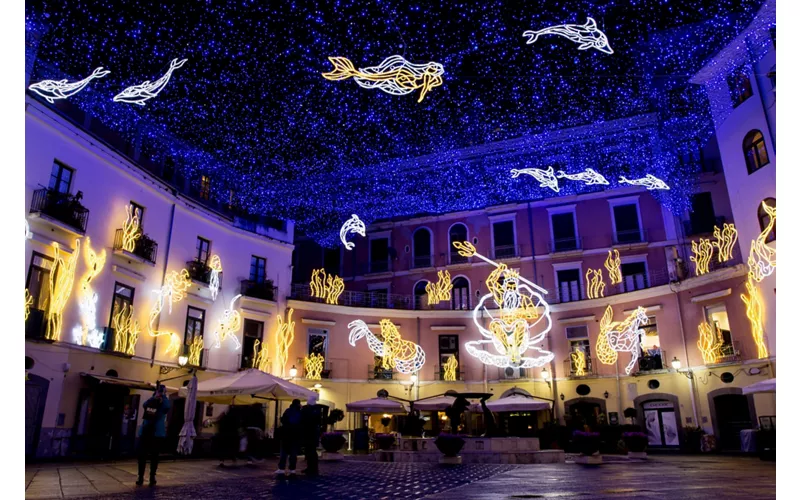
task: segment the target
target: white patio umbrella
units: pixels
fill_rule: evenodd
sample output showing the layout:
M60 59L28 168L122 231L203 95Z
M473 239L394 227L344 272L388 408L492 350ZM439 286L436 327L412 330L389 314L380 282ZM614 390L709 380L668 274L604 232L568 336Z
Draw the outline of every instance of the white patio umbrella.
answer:
M244 405L256 403L263 403L264 399L277 400L286 400L299 399L303 401L319 397L315 392L277 377L256 369L248 369L228 375L206 380L197 384L196 395L197 400L221 404L231 404ZM184 387L180 392L181 395L188 394Z
M437 397L416 401L415 400L413 408L422 411L444 411L455 402L456 398L451 396L439 396ZM468 406L467 411L474 412L482 412L480 403L473 403Z
M187 387L187 392L184 410L184 423L179 434L180 438L178 444L177 453L185 455L190 455L193 448L193 441L197 434L194 425L194 421L196 405L198 380L194 375Z
M741 390L743 394L763 393L776 392L776 378L771 378L773 379L764 380L745 387Z
M345 404L348 412L399 414L403 414L408 413L408 407L403 403L398 401L385 398L373 398Z
M492 412L504 412L527 411L549 410L551 406L549 402L543 401L538 401L531 397L520 394L514 394L492 401L487 401L486 405Z

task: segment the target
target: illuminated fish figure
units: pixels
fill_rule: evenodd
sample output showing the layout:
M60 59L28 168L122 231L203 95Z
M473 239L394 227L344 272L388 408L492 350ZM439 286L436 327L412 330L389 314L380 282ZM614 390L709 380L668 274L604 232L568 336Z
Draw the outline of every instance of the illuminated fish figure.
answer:
M94 79L104 77L111 72L98 66L87 78L76 82L70 83L65 79L59 81L51 80L45 80L30 85L29 89L40 95L52 104L57 99L65 99L79 92L85 87Z
M333 64L334 68L332 72L322 74L323 77L329 80L342 80L352 77L363 88L371 89L376 88L393 95L406 95L418 89L422 89L418 101L422 101L428 91L433 88L442 85L444 70L442 64L431 62L423 65L413 64L398 55L387 57L379 66L356 69L351 61L344 57L328 57L329 61Z
M580 44L578 50L586 50L592 48L608 54L613 54L607 38L605 34L597 28L597 24L593 18L588 17L586 24L582 25L573 24L569 24L553 26L537 31L528 30L523 33L523 37L529 37L527 44L532 44L536 42L540 36L552 34L562 36L573 42Z
M346 250L352 250L356 244L346 241L346 235L351 232L359 235L365 238L365 225L356 214L352 214L351 218L346 221L342 226L340 230L340 238Z
M558 193L559 191L558 180L554 173L553 167L551 165L547 170L543 170L534 168L516 169L511 169L512 178L516 178L521 174L525 174L533 176L540 183L540 187L547 187Z
M587 185L608 185L609 183L603 176L591 168L587 168L586 171L575 174L568 174L562 170L557 171L557 178L565 178L571 180L584 182Z
M179 61L177 58L171 61L168 71L160 78L154 82L146 81L138 85L135 85L127 88L120 93L113 97L113 101L131 103L144 106L145 102L159 94L165 87L169 81L174 70L183 66L189 59L183 59Z
M643 186L647 188L647 190L669 190L670 188L665 182L659 179L651 174L647 174L644 178L629 180L622 175L619 180L620 183Z

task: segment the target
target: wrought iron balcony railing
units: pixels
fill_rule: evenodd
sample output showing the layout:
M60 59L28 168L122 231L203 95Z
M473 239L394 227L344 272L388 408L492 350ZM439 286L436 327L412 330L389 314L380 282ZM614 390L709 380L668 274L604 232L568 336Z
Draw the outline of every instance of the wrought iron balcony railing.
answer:
M187 261L187 270L191 279L206 284L210 284L210 277L211 269L205 262L194 259L196 260Z
M450 264L460 264L468 262L469 258L463 256L458 253L458 251L451 251L450 254Z
M369 291L363 292L346 290L338 297L338 305L357 307L380 308L413 310L415 305L415 297L410 295L394 294L389 294ZM297 300L322 303L326 300L312 296L310 287L307 284L297 283L292 284L291 298Z
M422 268L431 267L433 264L433 257L430 255L423 255L421 256L415 256L413 260L413 268Z
M392 380L394 377L394 371L391 369L386 369L382 368L378 365L368 365L367 379L384 380Z
M89 210L81 205L76 197L67 193L63 193L46 188L42 188L34 191L30 211L30 213L42 214L52 218L69 226L81 234L85 234L89 215Z
M736 362L741 361L741 353L740 344L738 341L734 341L730 343L723 344L720 349L720 355L715 364Z
M613 234L613 243L616 245L631 244L647 242L648 240L648 231L644 229L634 229L636 230L615 231Z
M521 256L521 250L519 245L508 245L506 246L495 246L493 249L493 257L498 260L515 258Z
M277 294L277 287L273 285L273 280L265 280L260 282L251 280L241 280L240 285L240 293L245 296L264 300L275 301Z
M581 237L576 236L571 238L559 239L553 240L551 244L551 250L553 253L562 252L573 251L582 249L582 241Z
M435 375L437 380L444 381L445 379L445 373L444 368L440 365L435 365ZM456 376L455 381L463 381L465 372L463 371L458 371L455 374Z
M668 359L664 350L660 348L655 348L653 349L648 349L643 351L643 355L638 359L638 373L660 370L668 368L667 363Z
M571 377L587 377L596 375L594 359L588 356L585 359L586 366L580 371L576 361L571 358L564 360L564 373Z
M684 232L686 236L690 236L713 233L715 225L721 229L726 220L725 216L720 216L704 221L683 221Z
M152 263L156 263L158 245L155 241L143 233L135 242L133 251L130 253ZM123 250L123 229L117 229L115 235L113 250Z
M29 339L46 340L45 335L47 324L46 311L31 308L29 312L29 316L25 322L25 337Z

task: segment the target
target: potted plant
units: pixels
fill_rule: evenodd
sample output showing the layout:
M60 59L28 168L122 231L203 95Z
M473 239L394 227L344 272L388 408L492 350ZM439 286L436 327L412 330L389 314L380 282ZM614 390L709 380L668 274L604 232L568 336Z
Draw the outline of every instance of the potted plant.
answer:
M333 461L336 460L342 460L343 456L339 452L346 442L344 435L340 432L327 432L322 434L321 439L321 444L324 450L321 459Z
M575 430L573 433L573 443L581 455L576 458L576 463L589 464L598 464L602 463L602 458L599 454L600 442L600 433L594 432Z
M632 432L624 432L622 435L623 439L628 450L628 458L643 459L647 456L645 451L648 444L648 440L647 435L641 432L636 431Z
M375 441L377 444L379 449L385 451L390 450L394 446L395 442L395 438L394 434L388 433L375 433Z
M701 450L702 436L705 435L705 431L701 427L689 426L684 426L684 451L690 453L700 453Z
M340 409L334 409L330 411L326 422L330 425L332 430L335 429L336 424L344 419L344 412Z
M439 463L452 464L461 464L461 457L458 455L465 443L465 440L460 436L455 434L441 433L434 441L434 443L438 449L444 456L440 458Z

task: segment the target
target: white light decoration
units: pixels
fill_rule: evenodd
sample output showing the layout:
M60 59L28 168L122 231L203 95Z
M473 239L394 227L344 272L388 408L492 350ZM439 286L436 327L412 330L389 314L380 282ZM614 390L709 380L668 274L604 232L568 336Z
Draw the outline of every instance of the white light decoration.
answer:
M177 58L171 61L170 66L166 73L160 78L154 82L146 81L138 85L128 87L112 98L114 102L122 102L136 104L144 107L146 101L158 95L165 87L169 81L174 70L183 66L189 59L183 59L179 61Z
M231 301L228 309L224 310L223 314L219 321L216 331L214 332L215 338L215 348L220 348L222 342L229 338L234 342L234 350L238 350L241 346L235 333L240 329L242 321L240 312L235 309L235 303L242 295L238 294Z
M484 363L504 368L509 367L530 368L543 366L554 358L554 354L535 346L542 341L552 326L549 305L544 299L543 294L548 294L546 290L520 276L504 264L499 264L477 253L474 246L468 242L452 242L461 256L468 257L477 257L496 267L485 281L490 293L483 296L473 311L473 322L486 340L471 341L464 344L467 352ZM531 330L544 321L544 325L535 335L531 336ZM528 349L539 354L533 357L522 356ZM488 329L484 327L484 317L489 319ZM498 355L484 349L492 346ZM487 301L494 302L494 307L490 309Z
M31 232L29 223L27 219L25 221L25 238L28 239L32 239L33 237L33 233Z
M513 169L511 170L512 178L516 178L521 174L525 174L533 176L540 183L540 187L546 187L551 189L556 192L559 192L558 180L555 174L552 165L545 170L535 168Z
M58 99L65 99L76 94L85 88L93 79L105 77L111 72L102 68L104 67L98 67L85 79L68 84L66 79L57 81L53 80L45 80L32 84L28 88L44 98L51 104Z
M609 181L603 176L596 171L590 168L587 168L582 172L575 174L567 174L564 170L559 170L556 174L556 178L565 178L569 180L584 182L585 185L608 185Z
M670 188L665 182L651 174L647 174L644 178L630 180L623 176L620 177L619 182L622 184L638 185L646 187L647 190L669 190Z
M101 272L106 260L106 252L104 248L98 255L91 247L91 239L87 236L83 247L85 263L87 267L86 273L81 279L78 291L78 301L82 325L76 325L72 331L74 344L87 345L94 348L100 348L105 338L105 333L96 329L96 305L98 298L91 285L92 280Z
M220 279L219 281L220 273L223 271L219 255L212 255L209 264L210 272L209 287L210 293L211 291L212 300L216 300L220 287Z
M399 55L394 55L387 58L377 66L356 69L351 61L344 57L328 57L334 68L332 72L321 74L325 79L337 81L352 77L362 88L371 89L376 88L393 95L406 95L420 88L421 91L418 102L422 101L429 90L442 85L444 70L441 64L434 62L430 62L426 64L412 64Z
M370 331L366 323L359 319L347 324L350 329L349 340L350 345L354 346L359 339L366 338L370 350L382 359L382 365L384 369L396 369L399 373L410 374L415 373L421 369L425 362L425 353L420 346L410 341L402 339L395 325L388 319L382 319L380 323L381 331L381 337L377 336Z
M751 240L751 247L747 262L748 266L750 279L760 282L765 278L774 273L776 269L776 250L767 245L766 240L769 235L773 230L776 224L777 208L768 206L764 201L761 206L770 218L769 222L759 235L756 240Z
M165 302L168 304L168 311L171 315L173 303L179 302L184 298L187 291L191 286L191 281L187 270L183 268L180 272L172 270L165 278L164 283L161 289L153 291L156 293L156 299L150 312L148 326L148 333L151 337L168 336L169 343L165 352L176 356L180 354L181 340L175 332L161 331L156 330L155 324L163 309Z
M353 233L365 237L365 225L356 214L352 214L351 218L346 221L342 226L340 230L340 238L346 250L351 250L354 248L355 244L346 240L347 233Z
M600 322L601 336L605 335L609 348L616 352L631 352L631 360L625 369L626 376L630 374L638 359L640 351L641 335L645 332L640 329L640 325L649 323L645 308L640 306L627 318L620 323L613 323L613 308L609 304Z
M536 31L529 30L524 32L523 36L529 38L526 43L531 44L535 43L540 36L545 35L555 35L562 36L573 42L580 44L578 50L586 50L592 48L608 54L613 54L607 38L605 34L597 28L596 20L588 16L587 21L584 25L572 24L557 25Z

